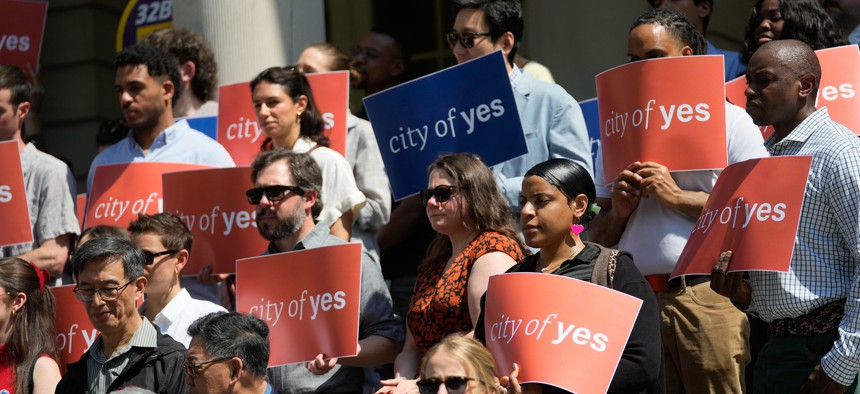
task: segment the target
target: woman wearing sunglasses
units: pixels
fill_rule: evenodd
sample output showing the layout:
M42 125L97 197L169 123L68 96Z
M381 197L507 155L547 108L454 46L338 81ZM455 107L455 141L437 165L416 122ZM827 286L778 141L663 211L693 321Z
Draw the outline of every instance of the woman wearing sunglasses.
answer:
M450 333L472 333L480 310L480 298L486 290L489 276L504 272L523 257L523 247L515 230L510 212L490 170L475 154L464 153L440 156L429 168L429 187L420 193L428 219L437 234L429 248L427 256L418 270L418 277L407 315L407 337L403 349L395 361L395 379L383 381L384 392L399 384L404 388L411 386L418 374L421 356Z
M54 319L55 308L54 297L45 284L48 278L48 274L31 263L14 257L0 258L0 393L22 394L35 393L54 393L55 388L61 377L57 361L56 330Z
M322 116L316 106L311 89L304 74L293 67L273 67L265 70L255 77L250 84L255 112L260 126L267 137L260 149L264 151L276 148L286 148L299 153L308 153L316 162L322 171L323 179L321 194L322 211L315 219L318 224L330 227L332 235L349 241L353 223L366 201L364 194L358 189L348 161L341 155L328 147L329 139L323 133L324 124Z
M486 348L474 339L455 334L445 338L430 349L422 358L421 376L417 383L420 394L435 394L439 392L440 387L444 386L447 393L452 394L474 393L499 394L518 394L522 392L517 380L518 368L514 365L514 370L510 376L499 379L494 376L494 362L491 354Z
M521 211L520 224L526 244L530 247L540 249L538 253L528 257L508 272L533 272L564 276L591 282L595 268L604 249L596 244L582 241L580 234L586 225L599 211L595 203L595 187L591 177L581 165L566 159L551 159L533 167L524 175L520 200ZM608 393L661 393L665 391L664 386L663 362L657 301L650 286L633 263L632 257L628 253L607 249L602 258L608 264L604 275L597 271L597 283L603 279L606 283L598 283L643 300L638 316L609 388ZM561 392L565 392L552 386L530 386L525 391ZM476 332L476 338L485 342L483 332ZM565 360L554 360L561 363Z

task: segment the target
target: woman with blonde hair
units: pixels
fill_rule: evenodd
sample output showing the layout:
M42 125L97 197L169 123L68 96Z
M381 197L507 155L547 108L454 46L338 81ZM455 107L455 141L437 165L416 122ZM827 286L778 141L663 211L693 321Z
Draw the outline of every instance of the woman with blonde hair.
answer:
M521 389L516 378L519 371L518 367L514 364L514 370L510 376L504 377L500 380L494 374L494 361L492 356L486 348L476 340L457 334L452 334L431 348L423 357L420 378L417 383L420 394L438 393L440 386L444 385L447 393L457 394L461 393L512 394L520 393Z
M53 295L46 285L48 274L34 265L16 257L0 258L0 392L13 394L46 393L54 393L55 388L61 377L57 361L58 355L56 344L56 329L54 320L55 304Z

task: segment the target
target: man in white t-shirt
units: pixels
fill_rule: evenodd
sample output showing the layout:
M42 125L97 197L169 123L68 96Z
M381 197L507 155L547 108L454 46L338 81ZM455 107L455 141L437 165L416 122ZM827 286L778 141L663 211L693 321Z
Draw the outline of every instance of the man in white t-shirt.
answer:
M591 240L606 245L618 244L618 248L632 253L636 265L649 281L657 294L661 316L661 329L666 365L667 393L743 392L744 387L744 369L750 358L748 342L749 324L745 315L737 310L728 299L710 290L709 276L686 276L667 281L704 206L721 170L676 172L672 174L663 164L652 162L634 162L614 178L611 188L598 187L598 203L604 207L604 212L593 221L589 230ZM629 32L628 51L631 61L672 56L705 55L705 40L686 19L675 11L655 9L640 16ZM767 155L760 132L742 108L726 103L727 151L729 164ZM598 183L602 183L602 155L597 158L596 172Z

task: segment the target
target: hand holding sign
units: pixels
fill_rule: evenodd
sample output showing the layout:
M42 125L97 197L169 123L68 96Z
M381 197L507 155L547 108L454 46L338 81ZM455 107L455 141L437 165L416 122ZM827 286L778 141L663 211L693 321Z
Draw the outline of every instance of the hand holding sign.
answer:
M721 253L713 269L710 285L714 291L734 301L743 305L749 305L751 298L751 287L743 278L743 272L728 272L729 264L732 255L732 251L726 251Z

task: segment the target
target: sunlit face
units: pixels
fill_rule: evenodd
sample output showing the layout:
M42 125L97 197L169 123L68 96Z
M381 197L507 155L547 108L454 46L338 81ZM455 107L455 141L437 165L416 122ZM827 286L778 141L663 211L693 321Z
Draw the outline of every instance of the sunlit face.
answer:
M628 56L631 61L668 57L693 55L693 50L689 46L685 45L662 26L655 24L644 24L636 27L631 30L628 37Z
M502 36L494 42L489 36L480 36L475 38L473 47L469 48L464 48L462 44L458 42L452 49L454 55L458 63L462 63L467 61L504 48L502 42ZM467 8L463 8L458 13L454 21L453 32L461 34L467 33L478 34L489 33L489 27L484 18L484 13L481 9Z
M781 39L784 21L779 8L779 0L764 0L758 12L758 24L754 31L754 36L757 47L767 42Z
M542 178L537 176L528 176L523 180L520 198L521 211L520 224L525 242L529 247L540 248L551 246L563 242L570 233L570 227L574 220L573 201L569 202L566 196L556 187L552 185Z
M460 360L453 356L447 350L442 350L435 353L427 362L423 367L421 374L421 379L437 379L443 381L452 377L465 377L475 379L474 374L470 373ZM460 391L455 391L458 393L477 393L481 392L482 387L481 383L476 380L469 380L464 389ZM441 384L438 389L438 393L449 393L445 384ZM490 392L485 389L484 392Z
M29 107L29 103L21 103L21 105L16 106L12 104L12 94L10 89L0 89L0 141L6 141L11 140L18 135L24 118L26 114L25 110Z
M116 261L88 262L83 268L77 279L78 288L83 290L94 289L117 288L129 284L119 292L118 300L106 301L98 294L93 296L93 301L84 303L91 322L96 329L106 334L119 334L126 333L133 319L140 319L136 306L136 300L142 296L146 282L146 278L142 277L130 282L124 271L122 259Z
M180 251L172 254L163 255L155 257L153 264L143 266L147 280L147 285L145 289L145 294L166 294L171 288L179 285L179 274L182 268L180 265L179 257ZM143 250L155 253L166 251L167 249L161 242L161 237L153 233L140 233L138 234L132 234L131 238L133 243Z
M746 110L757 126L773 125L778 129L783 129L782 124L789 121L793 120L797 111L798 93L801 85L798 79L792 76L792 72L782 65L769 48L765 47L755 52L750 61L746 74L748 86L744 93L747 99Z
M287 136L292 135L297 139L301 127L297 121L297 114L304 111L306 106L306 96L300 96L303 100L294 100L282 85L262 81L253 89L252 98L258 122L266 135L276 141L284 140Z
M270 241L280 240L296 233L302 227L314 202L307 197L315 191L306 191L305 196L301 196L291 191L287 191L282 200L274 202L270 201L264 194L256 209L256 219L258 230L263 238ZM289 186L295 186L287 163L284 159L273 163L259 172L255 184L256 188L276 185Z
M173 96L173 83L168 80L161 82L151 76L146 65L128 65L116 69L115 87L123 115L129 127L134 130L148 131L156 127L161 116L167 108Z
M299 57L296 65L302 72L307 73L327 72L332 71L331 63L328 56L318 49L313 47L305 48Z
M428 189L433 189L439 186L455 186L451 191L451 196L447 201L443 202L438 201L434 196L430 198L425 208L426 213L429 221L434 230L442 234L451 235L456 233L465 229L463 213L468 211L466 203L454 178L443 169L437 168L430 173L428 183Z
M212 394L215 393L226 393L230 392L235 384L233 377L237 372L232 370L232 359L225 359L200 366L196 369L193 377L186 373L186 383L188 387L188 392L193 394L200 393ZM218 358L207 353L204 349L202 340L198 337L192 337L189 347L186 353L186 361L187 365L196 364Z

